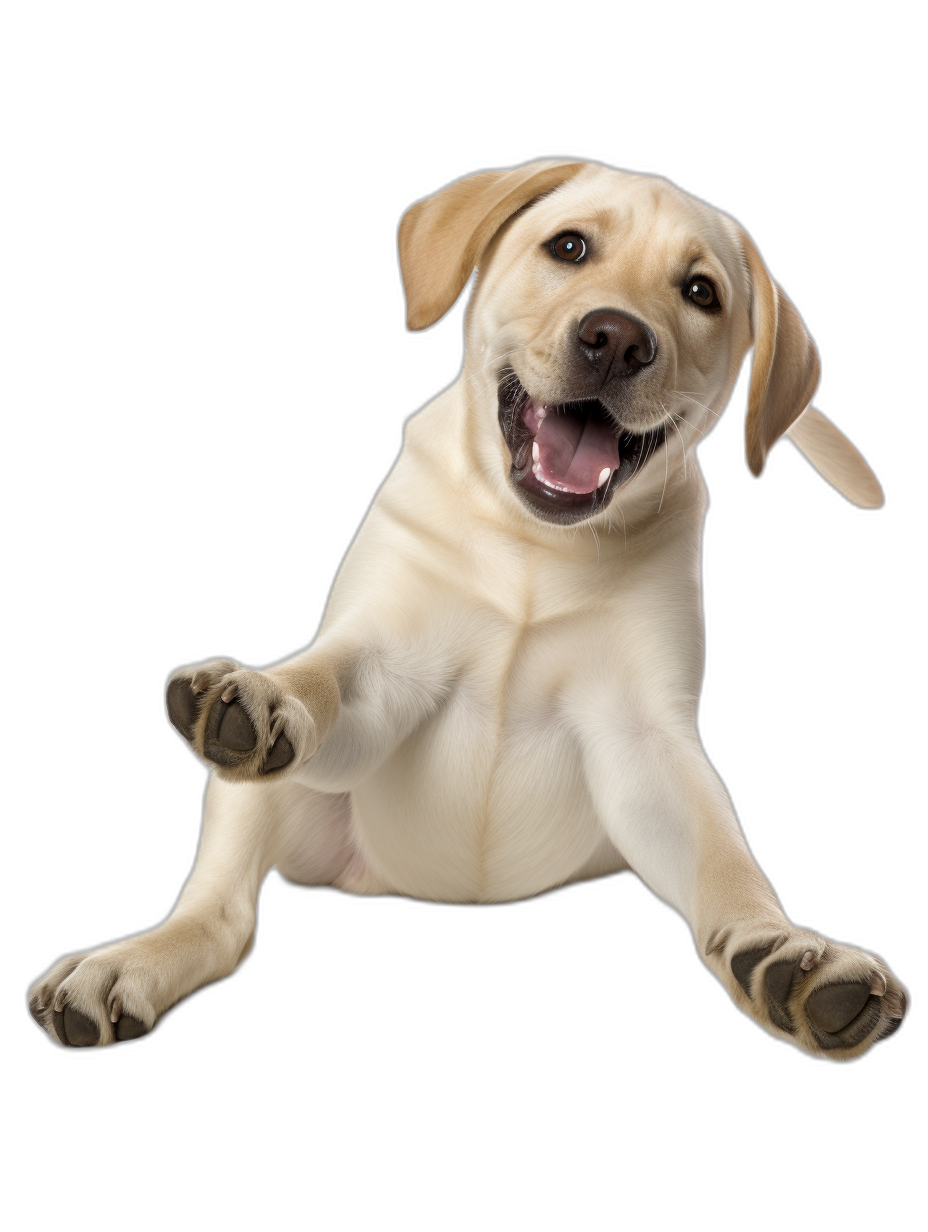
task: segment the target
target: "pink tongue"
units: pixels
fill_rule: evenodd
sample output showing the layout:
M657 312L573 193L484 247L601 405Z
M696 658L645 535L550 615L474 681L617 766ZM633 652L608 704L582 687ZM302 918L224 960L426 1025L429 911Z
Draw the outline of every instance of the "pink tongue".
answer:
M535 442L539 451L537 476L577 493L591 493L600 486L602 471L617 469L620 461L617 440L609 424L592 415L584 422L573 415L559 415L551 409L542 420L538 421L535 413L526 416L527 427L535 428Z

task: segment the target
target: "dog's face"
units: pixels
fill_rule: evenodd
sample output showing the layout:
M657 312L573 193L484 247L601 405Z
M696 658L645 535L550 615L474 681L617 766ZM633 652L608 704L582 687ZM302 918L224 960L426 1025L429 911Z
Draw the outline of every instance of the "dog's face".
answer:
M500 461L515 492L533 516L566 525L602 514L619 489L647 466L665 471L664 448L674 445L676 456L724 405L750 341L750 289L734 223L663 181L592 167L508 220L485 251L468 321L468 364L477 381L497 387Z
M806 409L818 379L818 354L791 302L773 282L749 237L733 220L658 178L630 174L587 163L547 162L467 177L411 208L400 226L400 253L411 329L428 327L454 303L476 264L479 273L468 315L465 372L482 461L509 495L533 518L563 526L602 517L621 490L641 492L659 471L662 479L684 463L684 450L711 427L727 402L746 350L755 345L746 433L748 464L759 475L768 449Z

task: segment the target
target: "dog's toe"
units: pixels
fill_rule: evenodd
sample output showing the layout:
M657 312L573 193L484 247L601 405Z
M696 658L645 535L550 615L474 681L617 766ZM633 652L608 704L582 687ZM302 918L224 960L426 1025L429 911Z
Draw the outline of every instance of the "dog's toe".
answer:
M115 1037L117 1041L123 1041L135 1039L148 1033L150 1029L145 1023L136 1018L129 1015L122 1015L115 1026Z
M292 744L285 734L281 734L272 746L265 761L263 768L263 773L282 768L287 765L293 760L294 752Z
M907 1008L907 999L904 992L900 990L899 1001L900 999L900 1007L898 1016L889 1018L887 1025L882 1034L881 1039L885 1039L896 1032L902 1024Z
M198 711L197 700L188 680L177 677L169 682L166 693L166 703L170 721L185 739L191 740Z
M62 1011L52 1010L50 1015L50 1019L54 1034L62 1045L68 1046L68 1041L64 1026L64 1016Z
M218 727L218 741L223 747L239 752L248 752L255 748L257 736L253 725L242 705L237 701L226 703L221 700L215 704L223 708Z
M62 1010L53 1009L50 1017L54 1033L62 1045L77 1047L94 1046L99 1042L100 1034L98 1025L90 1018L67 1004ZM44 1026L43 1020L33 1011L33 1016Z
M855 1019L864 1007L870 994L870 985L863 983L837 983L818 988L807 999L805 1009L813 1025L822 1031L833 1034L843 1030Z
M793 958L777 960L769 964L764 974L764 986L769 1014L776 1025L791 1034L795 1034L795 1026L787 1003L793 990L796 977L801 968L801 955Z
M205 756L220 766L236 766L241 759L241 754L251 752L257 744L257 733L242 704L236 700L226 702L217 697L210 710L206 725L204 745Z
M730 964L732 972L745 992L751 996L751 978L755 969L761 961L768 956L773 948L774 942L736 953L732 958Z
M64 1010L64 1027L68 1044L75 1047L94 1046L99 1042L100 1034L98 1025L90 1018L70 1006L66 1006Z

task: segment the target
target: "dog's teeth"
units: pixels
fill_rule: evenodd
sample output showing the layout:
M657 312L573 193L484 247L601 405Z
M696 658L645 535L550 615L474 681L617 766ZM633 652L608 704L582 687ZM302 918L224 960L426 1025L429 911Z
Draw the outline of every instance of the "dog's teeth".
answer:
M608 481L612 473L611 468L603 468L599 476L597 487L600 487Z
M539 421L543 420L546 416L547 412L547 408L543 406L536 409L536 417Z
M538 463L540 460L540 450L537 442L534 442L532 448L532 455L534 462Z

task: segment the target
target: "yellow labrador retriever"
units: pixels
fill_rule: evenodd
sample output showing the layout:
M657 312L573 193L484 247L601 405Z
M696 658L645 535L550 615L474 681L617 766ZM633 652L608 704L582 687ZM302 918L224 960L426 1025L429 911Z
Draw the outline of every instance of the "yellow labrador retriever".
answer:
M818 356L800 318L738 223L662 180L575 161L547 161L466 177L408 210L398 237L410 329L428 328L454 304L476 266L478 275L467 318L465 363L459 380L407 423L404 448L341 567L319 635L308 651L263 672L219 660L175 672L166 689L170 720L213 771L196 865L172 915L154 930L57 963L31 990L32 1013L63 1045L101 1045L142 1035L178 999L233 970L251 944L259 886L272 865L297 882L463 903L519 899L569 882L630 868L688 919L701 957L742 1009L773 1034L830 1058L851 1059L898 1028L906 1008L905 992L882 960L791 924L746 847L726 792L703 753L695 725L703 655L699 546L706 499L699 471L685 448L722 413L748 348L754 347L746 430L748 465L759 475L770 447L787 431L817 469L853 502L876 507L883 499L878 483L854 447L809 403L818 380Z

